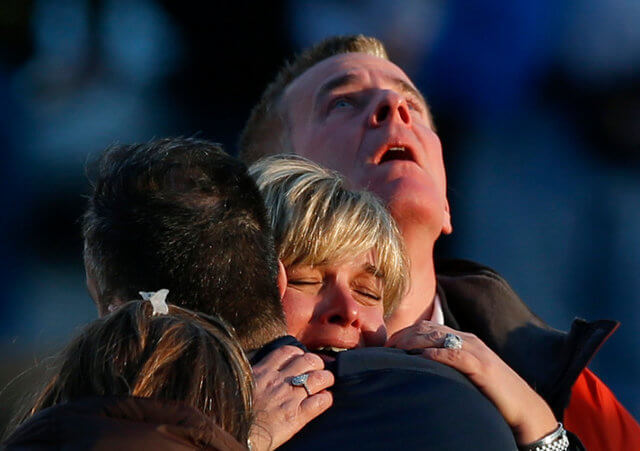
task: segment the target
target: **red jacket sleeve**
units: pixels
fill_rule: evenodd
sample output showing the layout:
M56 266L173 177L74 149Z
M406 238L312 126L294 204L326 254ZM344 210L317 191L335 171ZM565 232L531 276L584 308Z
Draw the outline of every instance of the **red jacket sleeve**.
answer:
M571 399L569 405L565 411L564 422L566 429L577 435L588 451L629 450L640 450L640 425L620 403L608 387L588 369L584 369L572 389Z

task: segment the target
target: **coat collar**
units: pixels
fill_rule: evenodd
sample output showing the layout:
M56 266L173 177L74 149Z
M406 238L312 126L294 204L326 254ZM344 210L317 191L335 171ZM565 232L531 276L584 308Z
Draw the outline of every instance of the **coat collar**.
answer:
M604 320L590 322L580 319L574 320L569 333L552 328L530 310L501 276L490 268L466 260L448 260L436 262L437 290L441 300L446 324L453 328L473 333L481 339L536 390L550 405L557 417L561 419L569 399L571 388L579 375L602 345L620 324L616 321Z

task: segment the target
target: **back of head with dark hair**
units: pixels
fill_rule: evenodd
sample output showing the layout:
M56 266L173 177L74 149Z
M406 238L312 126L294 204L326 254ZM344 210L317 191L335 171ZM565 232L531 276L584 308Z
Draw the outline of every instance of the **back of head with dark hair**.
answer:
M93 295L101 313L107 313L110 307L137 297L139 291L153 291L163 288L170 289L168 302L201 312L219 315L234 327L242 345L247 349L256 348L282 334L285 326L277 284L278 265L273 240L262 199L244 164L225 153L217 145L203 140L189 139L162 139L143 144L116 146L107 149L100 158L87 209L83 219L84 251L85 264Z

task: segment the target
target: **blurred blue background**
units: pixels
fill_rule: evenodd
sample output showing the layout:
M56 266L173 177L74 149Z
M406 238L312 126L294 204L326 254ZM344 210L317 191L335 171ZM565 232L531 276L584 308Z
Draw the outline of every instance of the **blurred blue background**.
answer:
M325 1L235 2L228 6L196 7L186 2L142 0L4 0L0 5L0 147L2 151L2 291L0 307L0 419L2 425L27 386L51 353L97 314L85 288L79 222L88 188L83 169L88 158L113 142L145 141L154 137L199 135L222 143L233 153L236 139L251 106L286 56L331 34L362 33L378 36L387 44L392 58L408 73L430 101L445 153L455 234L440 241L437 255L475 259L500 271L536 313L557 328L566 329L574 317L619 319L623 325L589 365L636 417L640 417L640 136L640 3L636 0L526 1L522 0L410 1Z

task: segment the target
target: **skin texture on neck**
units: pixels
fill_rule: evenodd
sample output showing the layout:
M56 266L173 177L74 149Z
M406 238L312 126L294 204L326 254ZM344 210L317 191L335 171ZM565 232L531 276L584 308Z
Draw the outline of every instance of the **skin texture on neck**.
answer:
M410 285L409 290L392 315L386 321L388 336L392 335L399 330L414 324L419 320L431 318L433 310L433 302L436 290L436 281L433 257L433 249L434 241L425 226L413 221L400 221L396 220L404 240L410 266Z

